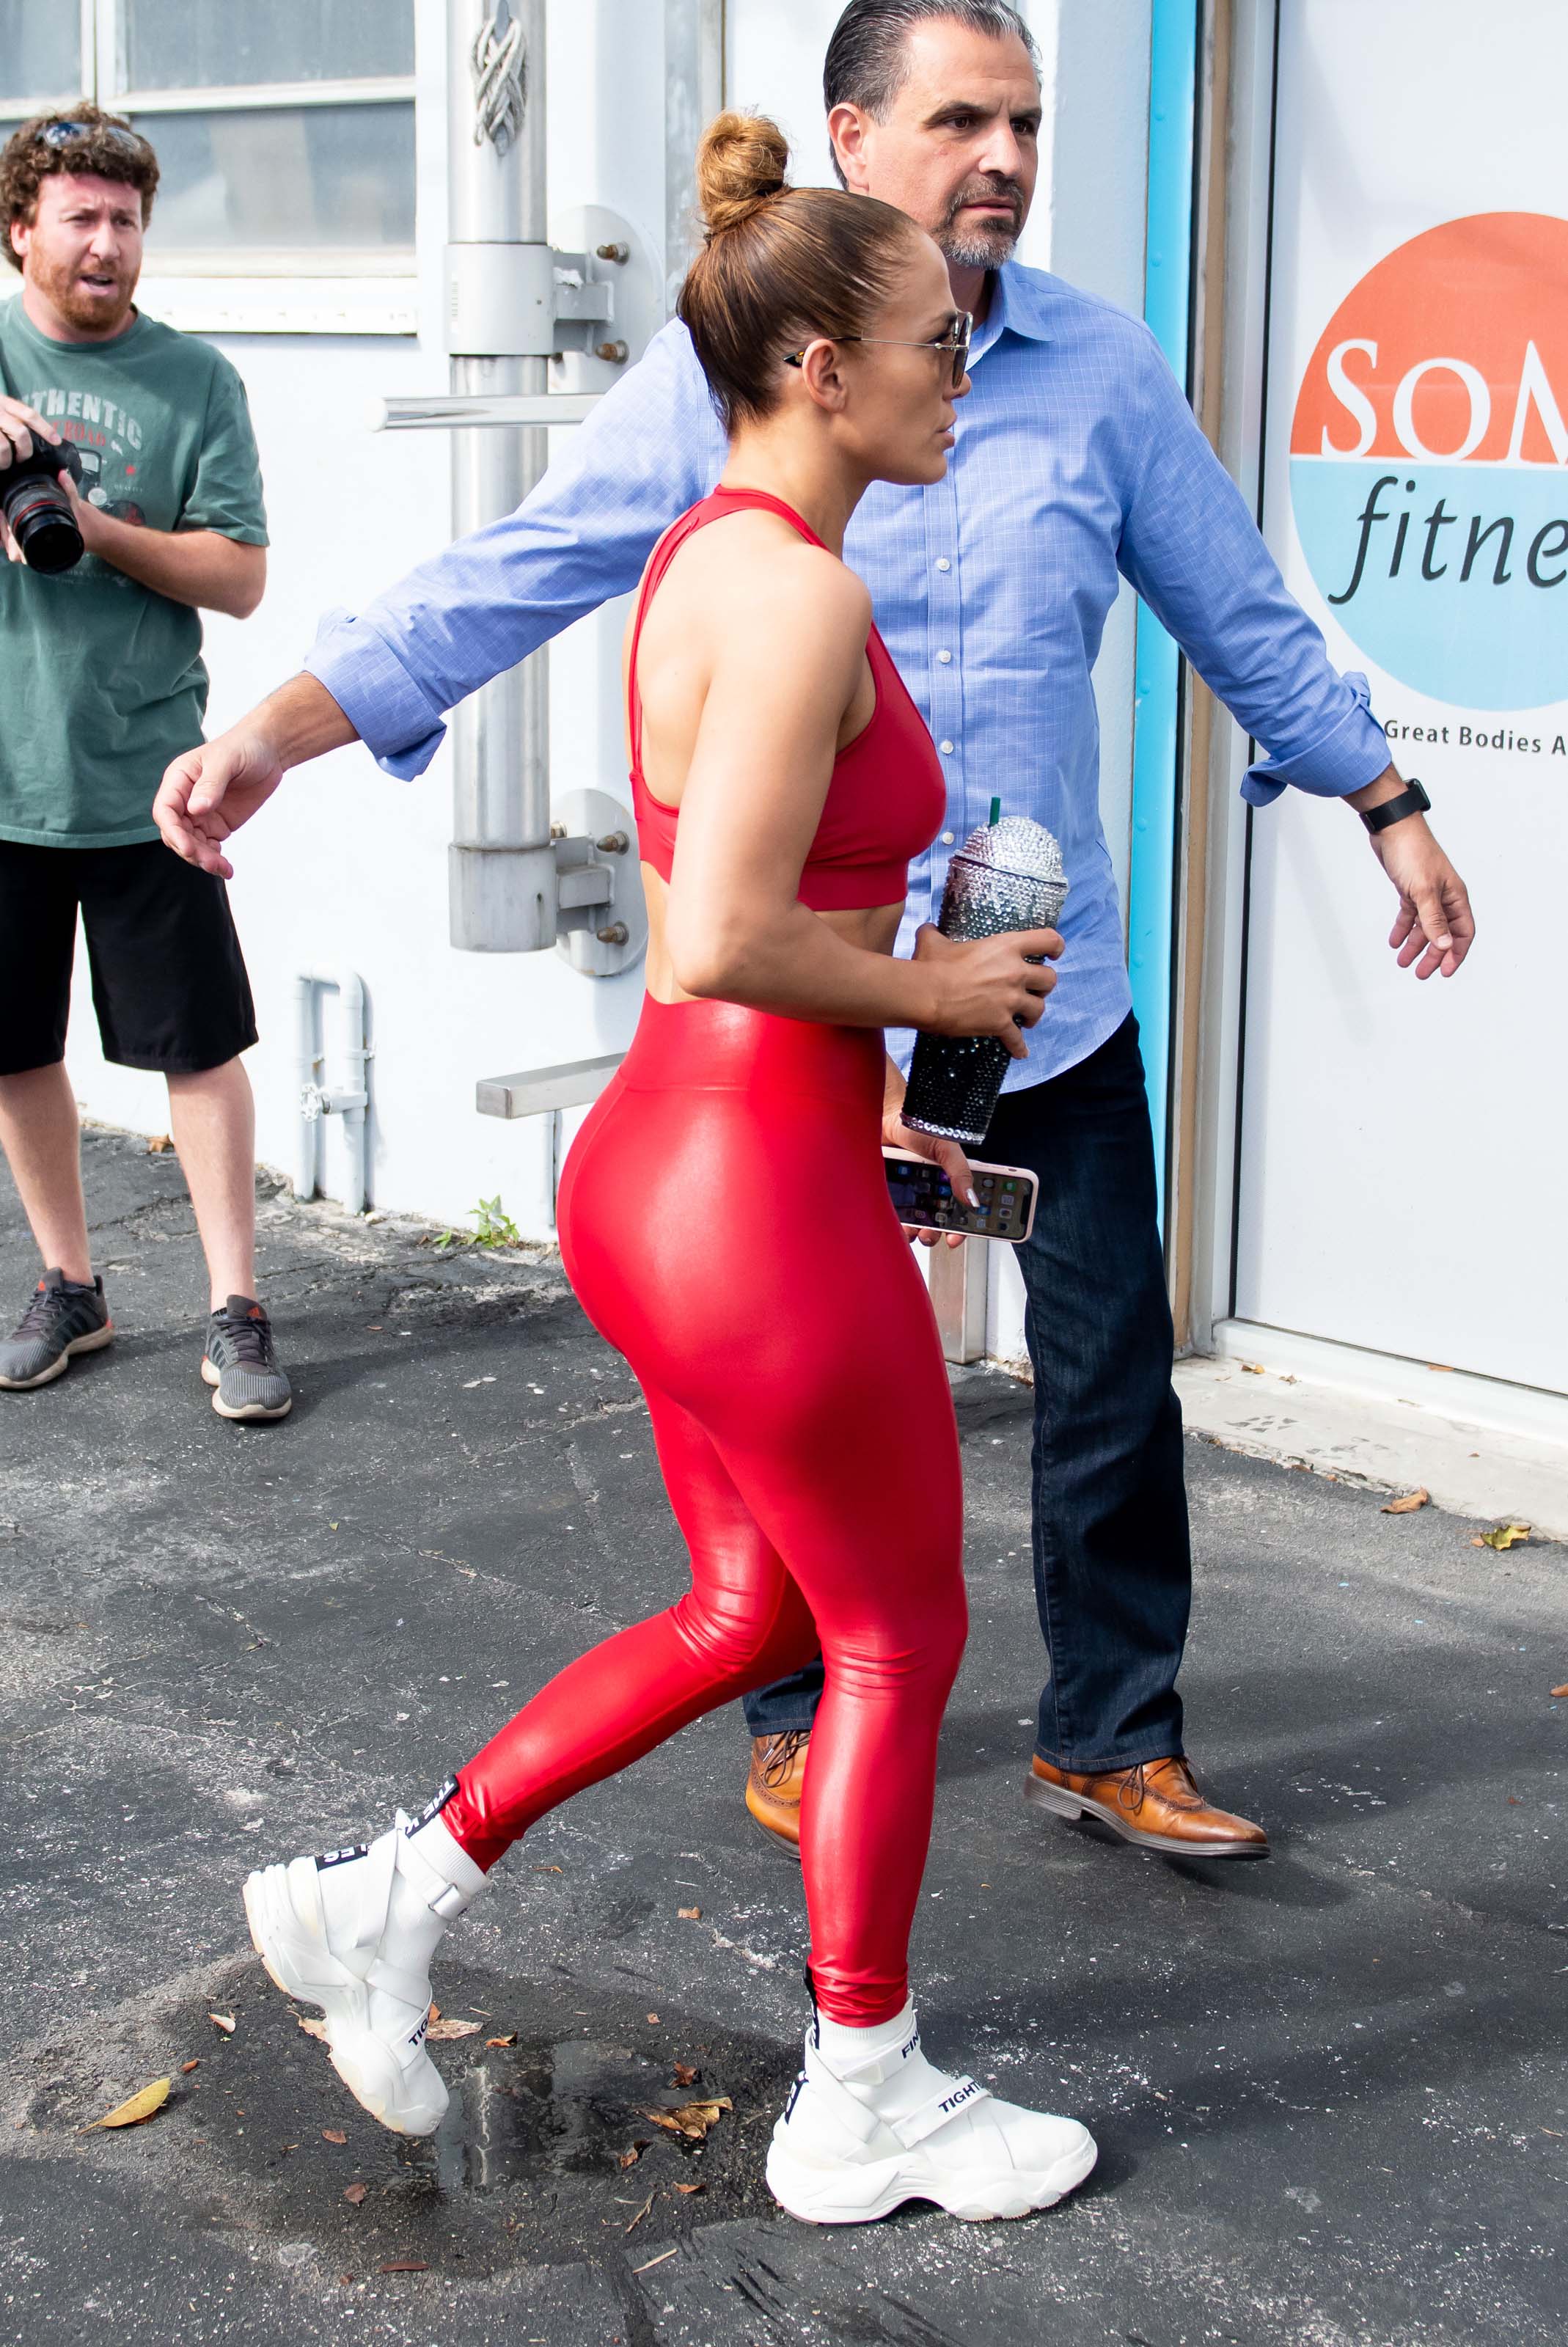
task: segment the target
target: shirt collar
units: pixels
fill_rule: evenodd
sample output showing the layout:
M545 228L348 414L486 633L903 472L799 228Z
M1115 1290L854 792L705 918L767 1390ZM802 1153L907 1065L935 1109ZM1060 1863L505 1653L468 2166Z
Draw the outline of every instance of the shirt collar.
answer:
M1040 343L1052 339L1049 321L1050 295L1056 282L1046 273L1009 260L995 272L989 310L984 322L975 329L974 356L983 356L1006 331Z

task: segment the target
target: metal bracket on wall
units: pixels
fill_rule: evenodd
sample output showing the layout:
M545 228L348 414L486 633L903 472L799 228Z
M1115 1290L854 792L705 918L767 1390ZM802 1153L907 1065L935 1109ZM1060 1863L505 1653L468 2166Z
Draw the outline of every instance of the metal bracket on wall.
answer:
M620 1064L623 1054L618 1052L478 1081L476 1091L476 1106L478 1113L514 1121L540 1114L547 1118L550 1218L554 1222L561 1162L562 1110L589 1104L599 1097Z
M959 1367L980 1359L986 1356L989 1286L989 1241L970 1237L953 1248L940 1239L930 1252L929 1288L946 1361Z
M457 512L458 531L513 507L545 464L545 430L580 424L662 323L660 262L629 221L602 207L580 208L554 223L567 241L560 245L498 238L493 230L447 246L446 339L458 389L374 402L369 419L373 430L450 430L466 436L455 447L492 450L500 461ZM548 803L548 732L545 657L541 652L460 710L456 744L460 814L450 854L453 943L468 951L538 951L554 945L581 975L604 979L636 964L645 948L647 928L631 817L623 804L599 791L573 792L553 807ZM508 483L507 448L529 449L532 453ZM506 432L507 441L466 440L467 433Z

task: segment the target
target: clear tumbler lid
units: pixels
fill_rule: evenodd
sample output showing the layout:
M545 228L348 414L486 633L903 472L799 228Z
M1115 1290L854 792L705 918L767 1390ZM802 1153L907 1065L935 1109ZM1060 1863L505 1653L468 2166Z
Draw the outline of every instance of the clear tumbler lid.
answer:
M1044 881L1065 883L1066 876L1061 849L1055 838L1044 826L1027 817L1009 815L973 830L957 853L969 863Z

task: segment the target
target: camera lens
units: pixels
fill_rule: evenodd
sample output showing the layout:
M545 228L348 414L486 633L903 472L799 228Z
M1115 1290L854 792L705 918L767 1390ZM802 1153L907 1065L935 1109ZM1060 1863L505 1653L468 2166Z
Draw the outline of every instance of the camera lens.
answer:
M27 565L41 574L57 574L74 566L83 556L84 544L67 497L56 481L36 477L17 482L0 497L7 524Z

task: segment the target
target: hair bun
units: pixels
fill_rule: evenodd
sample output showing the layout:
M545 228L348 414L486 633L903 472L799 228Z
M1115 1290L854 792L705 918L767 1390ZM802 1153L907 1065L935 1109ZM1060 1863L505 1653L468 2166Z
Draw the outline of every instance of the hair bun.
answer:
M766 202L787 188L788 143L780 127L767 117L726 110L713 118L702 135L697 156L696 179L699 209L710 239L743 225Z

